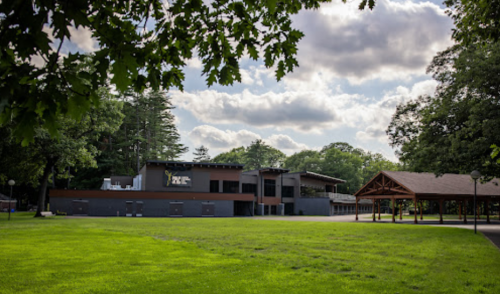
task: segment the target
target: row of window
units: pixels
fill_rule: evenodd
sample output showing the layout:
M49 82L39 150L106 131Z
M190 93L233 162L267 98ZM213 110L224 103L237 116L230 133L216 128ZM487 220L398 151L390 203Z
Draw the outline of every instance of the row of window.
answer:
M237 181L223 181L223 193L239 193L239 182ZM219 181L217 180L214 180L210 181L210 193L219 193Z
M276 197L276 181L272 180L264 179L264 196ZM223 193L239 193L239 181L223 181ZM257 184L242 183L242 193L252 193L257 197ZM283 186L283 197L294 197L294 186ZM210 193L219 193L219 180L210 180Z

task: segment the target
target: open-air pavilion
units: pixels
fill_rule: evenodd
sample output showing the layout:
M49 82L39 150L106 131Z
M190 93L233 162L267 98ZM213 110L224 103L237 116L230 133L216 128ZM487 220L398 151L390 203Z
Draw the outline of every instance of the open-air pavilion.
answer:
M403 200L409 200L414 201L415 205L414 214L414 223L418 223L417 208L419 204L420 220L423 220L422 201L435 201L439 203L440 223L443 223L443 206L445 201L456 201L458 204L459 218L461 221L463 210L463 222L467 223L467 209L468 202L474 200L475 190L475 184L470 175L447 174L437 177L432 173L419 173L395 171L381 171L358 191L354 194L356 197L356 220L358 220L358 202L362 199L368 199L372 200L373 210L373 221L376 221L376 203L378 207L378 218L380 221L380 201L386 199L392 201L392 222L395 222L395 206L398 201L401 220L402 214L401 205ZM483 184L477 181L476 201L485 203L486 222L490 224L490 213L489 209L490 203L500 202L500 188L498 179Z

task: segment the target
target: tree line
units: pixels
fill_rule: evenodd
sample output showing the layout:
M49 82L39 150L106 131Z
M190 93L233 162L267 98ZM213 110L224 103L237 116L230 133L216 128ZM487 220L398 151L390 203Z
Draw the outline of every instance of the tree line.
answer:
M146 91L142 93L127 92L121 95L112 95L107 87L99 90L99 107L94 107L78 119L60 115L58 119L58 136L54 137L43 127L36 127L33 134L33 142L26 146L22 147L16 137L15 121L0 127L0 134L3 139L0 143L0 182L3 192L7 191L6 183L11 177L15 179L25 202L38 203L37 214L44 210L43 206L46 201L46 191L49 186L73 189L94 189L99 188L104 177L115 175L135 175L147 160L175 160L189 149L180 143L180 137L174 122L174 117L171 112L172 107L169 96L163 91Z

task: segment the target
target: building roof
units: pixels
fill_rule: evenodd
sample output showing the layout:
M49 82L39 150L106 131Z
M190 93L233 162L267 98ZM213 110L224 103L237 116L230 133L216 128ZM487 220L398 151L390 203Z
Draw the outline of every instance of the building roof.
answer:
M289 173L292 174L300 174L301 177L303 177L320 180L329 182L334 183L345 183L346 181L344 180L328 176L312 172L306 171L301 171L303 172L299 172Z
M167 161L153 160L149 160L145 163L148 165L152 165L153 164L170 166L181 167L203 167L214 168L243 169L244 165L240 164L217 163L192 162L185 162Z
M246 171L243 173L249 173L258 171L260 173L276 173L280 174L283 173L287 173L291 170L288 169L285 169L272 167L266 167L262 168L253 170Z
M359 196L397 195L435 196L435 195L450 196L458 196L465 197L474 196L474 182L469 175L451 174L447 174L437 177L432 173L421 173L397 171L381 171L358 191L354 195ZM478 180L477 189L477 196L500 196L500 192L499 179L495 179L487 183L480 183Z
M447 174L437 177L432 173L420 173L396 171L384 171L382 172L411 191L416 194L442 194L465 195L474 195L474 182L470 176L471 175L451 174ZM477 189L477 195L490 196L500 196L500 188L498 179L495 179L487 183L481 184L478 180Z
M1 193L0 194L0 200L9 200L9 197Z

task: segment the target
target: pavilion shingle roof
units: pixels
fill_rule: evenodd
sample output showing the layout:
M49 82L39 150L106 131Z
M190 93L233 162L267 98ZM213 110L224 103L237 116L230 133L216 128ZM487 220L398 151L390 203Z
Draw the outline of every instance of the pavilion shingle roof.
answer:
M437 177L432 173L419 173L395 171L382 171L386 175L407 188L416 194L433 194L456 195L474 195L474 182L469 175L447 174ZM477 196L500 196L500 179L495 179L482 185L478 180L477 189Z

